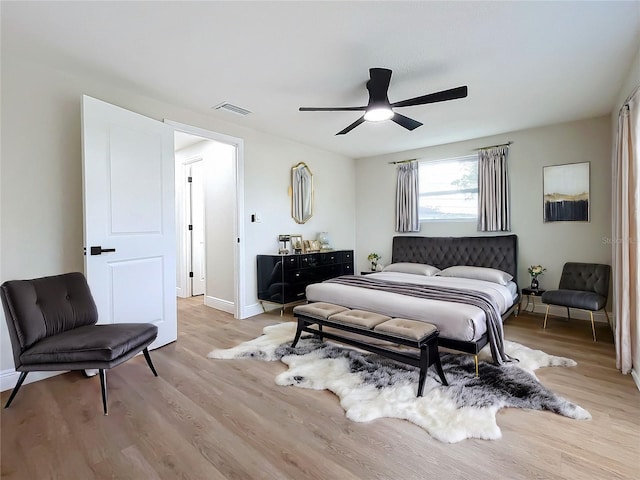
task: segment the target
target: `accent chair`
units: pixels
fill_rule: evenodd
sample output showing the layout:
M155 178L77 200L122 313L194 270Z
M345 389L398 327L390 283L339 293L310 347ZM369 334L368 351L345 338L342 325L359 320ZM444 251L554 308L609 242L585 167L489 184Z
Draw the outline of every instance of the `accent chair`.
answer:
M98 312L87 282L83 274L77 272L26 280L14 280L3 283L0 287L0 293L11 341L16 372L22 372L5 406L9 407L29 372L34 371L55 371L97 369L100 377L104 415L108 414L107 404L106 371L142 352L151 371L157 376L147 348L157 337L158 327L149 323L97 324Z
M567 308L567 315L570 320L570 307L588 311L590 315L593 337L597 342L593 315L595 311L604 310L605 316L609 319L606 307L608 296L611 269L610 265L590 263L566 262L563 268L558 289L544 292L541 297L542 302L547 304L543 327L546 328L550 305L563 306Z

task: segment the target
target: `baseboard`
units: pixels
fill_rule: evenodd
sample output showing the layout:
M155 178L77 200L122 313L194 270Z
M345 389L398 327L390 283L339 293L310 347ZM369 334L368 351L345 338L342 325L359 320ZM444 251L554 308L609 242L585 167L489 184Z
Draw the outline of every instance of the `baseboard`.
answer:
M205 302L204 300L205 305L228 313L235 315L235 306L234 302L231 302L227 300L220 299L213 297L209 296L205 296Z
M14 388L18 380L20 373L12 369L0 372L0 391L6 391ZM57 371L53 372L30 372L27 376L23 385L24 385L55 376L67 372L65 371Z
M631 373L632 378L633 378L636 385L639 391L640 391L640 375L636 369L634 368L632 368Z
M249 305L245 307L244 312L245 316L242 318L247 318L264 313L264 310L260 303L254 303L256 304Z

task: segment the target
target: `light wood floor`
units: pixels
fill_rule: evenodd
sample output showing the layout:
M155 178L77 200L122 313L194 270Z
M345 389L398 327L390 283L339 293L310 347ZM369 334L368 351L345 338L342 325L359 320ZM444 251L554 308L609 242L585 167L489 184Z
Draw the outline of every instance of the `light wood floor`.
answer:
M552 319L543 331L541 315L527 314L506 321L506 338L554 354L574 358L579 364L574 368L550 368L538 370L540 382L590 411L594 419L580 422L547 412L507 409L498 413L498 423L504 435L497 441L469 440L454 444L440 444L419 427L403 420L383 419L367 423L349 422L333 393L275 386L274 376L285 369L283 363L252 360L223 361L206 359L206 354L215 347L229 347L259 335L263 327L282 320L276 311L241 321L204 306L198 298L179 302L179 341L151 353L160 377L154 378L141 355L108 372L110 414L103 417L98 377L86 378L76 371L24 386L10 408L1 411L1 477L20 479L327 479L638 479L640 474L640 395L631 377L617 373L611 332L605 324L598 325L598 343L593 343L588 322ZM6 403L9 392L3 392L1 400Z

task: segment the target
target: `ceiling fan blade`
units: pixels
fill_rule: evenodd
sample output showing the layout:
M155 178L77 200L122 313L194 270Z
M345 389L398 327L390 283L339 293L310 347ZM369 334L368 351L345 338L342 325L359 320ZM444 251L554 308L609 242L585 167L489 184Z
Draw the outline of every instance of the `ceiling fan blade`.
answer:
M338 133L335 134L338 135L343 135L349 132L359 125L363 123L365 121L364 119L364 115L357 120Z
M467 85L455 88L413 98L391 104L392 107L399 107L412 106L451 100L466 97L468 93Z
M394 113L394 116L390 119L394 122L411 131L417 128L423 124L415 120L397 113Z
M370 79L366 85L370 95L369 106L376 103L389 103L387 95L392 73L391 69L379 68L370 68Z
M299 111L362 111L366 110L367 106L360 106L356 107L299 107Z

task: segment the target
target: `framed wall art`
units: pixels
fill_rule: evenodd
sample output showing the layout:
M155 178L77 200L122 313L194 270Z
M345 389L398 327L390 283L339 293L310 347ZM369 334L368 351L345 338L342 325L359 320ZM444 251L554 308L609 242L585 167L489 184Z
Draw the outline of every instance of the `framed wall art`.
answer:
M543 167L543 188L544 222L577 221L588 222L590 211L590 162L548 166Z

